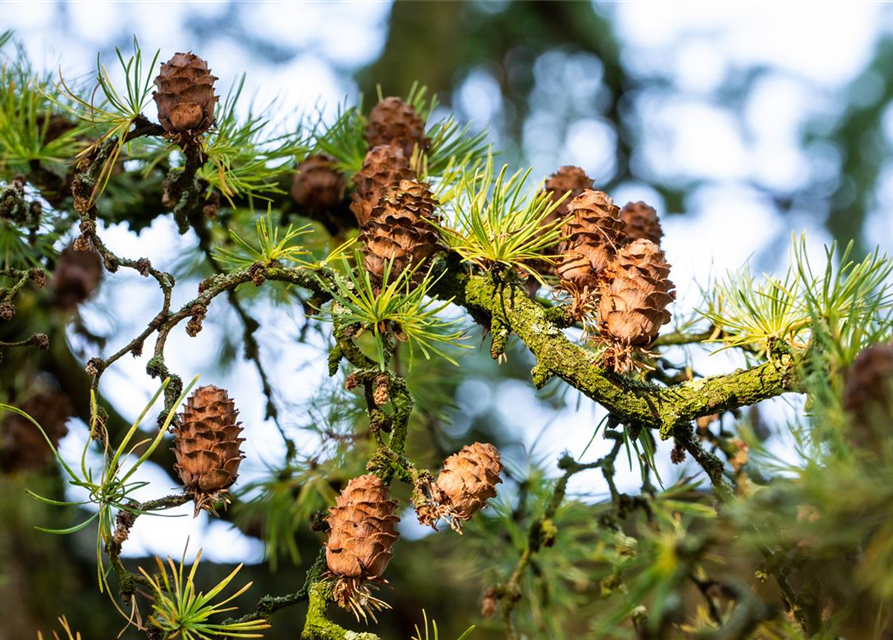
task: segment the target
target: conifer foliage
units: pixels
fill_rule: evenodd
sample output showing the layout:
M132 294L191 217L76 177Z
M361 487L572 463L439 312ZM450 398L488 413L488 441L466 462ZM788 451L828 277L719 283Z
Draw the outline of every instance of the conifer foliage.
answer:
M877 253L855 260L851 247L828 247L821 266L811 261L805 238L795 239L786 275L754 278L747 267L703 287L703 301L689 314L678 308L671 253L657 211L641 201L621 207L579 167L564 166L544 180L497 163L486 136L441 113L418 85L403 98L382 96L370 110L345 103L332 121L304 122L283 133L268 115L242 114L238 81L219 105L210 63L190 52L169 59L117 52L126 81L118 89L101 61L91 88L49 80L8 48L0 36L0 279L0 408L0 472L48 509L67 510L54 534L95 533L97 587L136 631L150 638L254 638L277 628L277 611L302 603L302 640L374 639L423 596L464 603L452 590L479 587L486 638L726 638L889 637L893 630L893 261ZM187 504L263 537L272 567L284 556L306 568L306 579L289 593L241 598L251 583L223 596L242 566L206 590L199 564L158 559L154 568L123 554L135 522ZM553 461L518 448L519 434L492 432L480 443L489 415L469 417L467 430L446 428L468 375L484 386L497 366L512 368L512 393L497 393L499 407L526 387L566 410L561 389L574 391L575 403L594 403L596 418L552 425L561 432L582 428L589 445ZM212 322L223 354L242 353L258 375L242 377L231 389L186 382L170 353L175 340L209 337ZM158 303L129 341L91 334L85 305L107 305L124 272L150 281ZM191 247L174 267L118 253L103 239L112 225L138 231L169 217ZM143 410L116 410L105 374L124 358L140 358L158 390ZM284 381L268 373L266 358L297 340L333 380L321 382L302 369ZM718 348L736 355L737 369L702 376L700 355ZM767 426L760 405L784 394L795 417ZM263 392L266 430L258 417L240 423L236 403ZM424 526L446 525L463 536L428 530L421 543L406 533L411 509ZM479 616L475 607L447 624L465 639ZM142 481L147 461L171 475L169 484ZM767 440L780 433L794 445L782 461ZM285 387L308 391L306 404L283 403ZM305 323L288 333L266 319L273 315ZM627 464L639 486L616 477ZM84 446L74 460L65 433ZM470 360L483 337L490 354ZM413 579L423 571L426 589L413 590ZM143 113L155 98L158 122ZM446 563L432 564L432 548Z

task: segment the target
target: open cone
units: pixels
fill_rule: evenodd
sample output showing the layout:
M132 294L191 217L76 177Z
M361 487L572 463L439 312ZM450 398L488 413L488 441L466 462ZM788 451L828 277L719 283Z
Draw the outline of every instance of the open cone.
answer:
M647 239L659 246L663 235L663 231L656 210L640 200L634 203L628 203L620 210L620 217L625 226L625 234L630 241L641 239Z
M372 211L370 217L362 228L360 239L363 244L364 266L376 282L382 283L387 263L391 262L390 282L394 280L404 269L415 269L443 248L436 230L432 224L436 219L435 209L438 204L426 183L410 180L401 180L398 184L390 188ZM416 273L416 282L425 276L420 268Z
M623 223L619 218L619 210L606 193L589 189L583 192L567 204L567 212L570 216L563 228L564 239L559 247L560 255L556 266L561 288L572 294L573 300L572 314L577 318L583 318L591 311L600 290L606 279L608 266L612 263L617 252L627 242L623 230Z
M412 106L398 97L385 97L371 111L368 118L366 138L371 148L380 145L390 145L398 147L402 150L406 158L411 158L416 148L424 152L430 143L425 137L425 123Z
M656 338L662 325L668 323L671 317L666 307L675 299L674 285L668 278L670 270L663 253L652 241L641 239L621 248L606 275L611 279L602 288L599 303L599 326L602 340L608 343L605 355L607 365L619 372L627 372L634 366L633 353L647 349Z
M398 146L380 145L373 148L367 153L361 169L354 177L355 192L352 196L350 208L361 227L366 223L371 216L374 208L378 206L382 197L387 191L391 187L399 184L401 180L414 178L415 174L410 165L409 159Z
M323 155L312 155L297 165L290 192L293 199L300 209L314 213L328 212L338 206L345 197L346 181L343 175L334 168L334 162L330 157Z
M488 500L496 495L496 485L501 482L500 474L503 468L498 450L493 445L486 443L476 443L464 447L458 452L448 457L444 462L444 466L436 481L429 489L433 503L416 510L421 524L434 526L441 517L445 519L456 532L461 533L462 521L468 521L485 506Z
M53 458L52 450L40 430L28 419L16 413L7 412L0 423L0 469L5 473L24 471L40 471L46 468L49 461ZM45 389L40 389L21 404L20 409L33 418L41 427L54 446L68 433L67 420L76 413L69 397L60 391Z
M214 124L214 113L218 98L214 93L214 84L217 78L212 75L206 61L191 53L177 53L167 62L162 64L160 72L154 82L158 90L152 93L158 109L159 122L168 134L177 139L191 139L206 132Z
M543 191L549 194L550 198L553 203L564 197L555 209L542 219L540 223L541 227L548 227L567 217L569 203L587 189L592 189L592 181L581 168L574 166L562 166L545 181ZM554 275L556 271L555 265L543 260L538 260L531 264L531 267L540 273ZM529 281L529 287L532 296L539 285L532 277ZM548 251L548 255L557 256L560 252L559 247L555 246Z
M389 498L390 489L381 479L373 475L364 475L351 480L336 500L335 506L331 507L326 520L329 525L329 531L326 543L326 559L329 572L336 580L334 591L336 601L344 608L352 611L358 620L370 614L374 621L374 611L387 608L386 604L371 595L369 588L371 584L384 581L382 576L392 556L392 549L398 538L396 527L399 518L395 514L398 504Z
M870 451L878 451L882 449L884 440L890 437L890 427L893 422L893 344L881 343L867 347L857 355L847 371L843 400L844 407L851 418L851 442L858 448Z
M245 440L239 436L243 430L241 423L237 422L238 411L225 390L212 385L196 388L188 399L180 417L179 426L172 428L175 438L173 451L176 459L175 469L184 485L185 491L191 495L195 504L195 515L203 508L214 513L213 503L227 498L227 491L236 481L240 464L244 456L241 450L241 444Z

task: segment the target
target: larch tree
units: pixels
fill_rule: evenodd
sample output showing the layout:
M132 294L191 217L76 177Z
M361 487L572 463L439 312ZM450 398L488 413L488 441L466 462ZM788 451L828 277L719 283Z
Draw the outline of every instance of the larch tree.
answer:
M0 237L6 286L0 292L5 411L0 433L0 465L7 476L51 467L67 487L31 495L74 520L51 533L95 535L96 586L129 633L151 638L249 638L277 632L277 611L306 606L300 637L306 640L377 639L377 619L404 596L410 578L387 569L412 542L400 540L406 518L431 528L425 553L473 558L478 603L449 624L465 637L729 638L890 637L893 632L893 345L893 261L876 252L863 258L830 246L821 265L810 263L804 238L794 238L787 274L755 278L745 267L706 287L697 309L681 309L657 211L642 201L620 207L578 167L564 166L538 182L525 170L501 166L484 133L435 114L436 101L419 85L403 97L379 97L374 105L343 104L334 119L306 118L284 130L266 113L244 112L239 82L222 99L209 63L194 53L177 53L164 63L139 51L118 56L126 82L117 86L102 64L91 81L77 85L34 69L5 35L0 92ZM526 470L490 442L471 441L440 456L420 438L446 404L436 385L463 375L477 332L486 336L493 360L533 357L526 390L571 389L606 411L591 436L607 442L602 458L564 454L552 479L538 465ZM135 523L186 504L215 518L258 523L271 563L288 554L300 564L294 537L312 531L319 550L293 591L251 596L257 605L245 607L239 566L208 583L199 561L174 560L140 561L121 556ZM269 418L283 436L283 465L243 487L238 479L253 425L240 423L238 405L251 388L223 388L171 369L165 347L175 331L195 337L220 308L229 305L240 319L243 353L257 368ZM323 339L332 386L323 386L306 418L319 447L310 455L282 421L274 386L318 383L271 380L263 367L253 309L267 299L308 318L299 340ZM139 332L113 351L94 339L73 384L65 326L84 331L76 310L103 282L131 271L157 284L161 303ZM113 251L102 236L120 222L137 231L166 216L194 242L207 274L183 304L171 267ZM141 357L158 393L127 426L104 395L103 377L125 357ZM784 394L791 398L794 463L773 455L753 407ZM675 358L703 345L737 352L747 366L720 375L702 376L690 360ZM180 481L177 492L149 484L158 497L137 501L133 492L147 490L139 469L149 461L163 466ZM83 455L75 460L56 449L75 415L85 416ZM671 463L691 461L696 472L673 479L658 475L662 441L672 442ZM608 495L583 499L568 493L570 479L587 476L603 480ZM450 589L450 565L431 566L417 553L415 572ZM624 459L641 477L640 490L625 494L614 480ZM416 638L438 637L438 628L421 615ZM157 122L144 114L154 100Z

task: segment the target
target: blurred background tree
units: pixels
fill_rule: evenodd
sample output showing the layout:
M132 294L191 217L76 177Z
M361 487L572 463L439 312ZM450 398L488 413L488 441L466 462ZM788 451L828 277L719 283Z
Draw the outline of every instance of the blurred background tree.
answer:
M286 127L316 110L330 123L344 96L404 95L417 80L438 95L441 107L483 131L512 166L532 165L538 179L566 164L578 164L620 202L643 199L656 207L664 219L667 253L684 302L692 304L711 273L738 266L752 253L756 269L782 269L791 231L806 230L812 242L856 240L856 256L877 245L893 251L889 154L893 66L887 7L834 5L769 7L551 2L435 2L304 4L248 3L95 5L10 3L0 6L0 25L12 30L37 69L86 77L98 50L103 60L113 60L115 45L127 51L133 36L165 59L176 51L192 50L207 58L224 88L246 71L245 97L260 108L279 95L272 111ZM358 468L354 458L325 476L310 464L327 459L338 440L353 434L361 413L356 399L331 386L317 389L324 370L326 340L301 315L278 304L292 294L280 291L281 297L244 295L228 308L218 305L199 338L171 337L172 370L203 373L203 380L235 389L252 438L242 482L248 497L265 492L262 505L236 505L223 522L139 524L129 545L133 557L180 553L173 541L192 533L194 550L204 546L209 578L225 576L227 563L246 560L245 576L263 587L254 594L288 592L299 586L318 542L307 521ZM553 385L530 397L530 355L516 345L501 367L483 349L464 355L461 369L423 362L413 379L421 410L412 446L433 465L464 443L479 439L497 443L509 462L509 510L520 528L541 506L544 478L555 478L558 451L582 452L604 412ZM7 350L0 368L0 384L7 399L53 408L70 417L62 454L72 455L84 440L89 407L84 364L98 352L108 355L127 343L157 306L157 288L134 274L107 275L96 291L96 265L71 266L85 298L67 302L54 293L28 294L1 339L40 329L50 336L50 352ZM119 629L92 585L94 568L89 538L35 536L32 526L63 526L68 522L25 496L25 486L62 499L65 494L53 468L22 469L7 460L0 493L0 598L5 604L0 639L29 637L63 613L87 639L109 637ZM409 526L390 577L401 586L394 613L383 615L382 637L410 637L423 609L439 620L447 638L457 636L472 620L481 598L483 561L455 539L445 543ZM125 205L108 214L107 242L116 250L171 265L184 292L213 270L193 231L182 237L164 211L127 206L127 177L110 183L110 194ZM142 360L121 360L100 389L118 425L132 421L153 389ZM786 409L777 402L761 413L770 449L783 456L793 446L782 432ZM599 474L570 482L575 500L586 503L610 491ZM267 637L292 637L303 619L301 609L283 611ZM277 426L267 415L268 395L276 408L279 426L301 445L301 456L288 463ZM571 637L581 629L546 629L541 613L528 611L532 637ZM621 491L640 491L639 471L623 467L616 478ZM173 487L169 460L159 458L146 477ZM708 373L729 368L729 362L699 355L696 364ZM658 463L666 480L677 474L665 449ZM573 502L563 515L572 531L580 517ZM483 624L479 637L500 637L499 624ZM612 443L598 442L589 454L606 454ZM252 335L257 347L242 355L245 335ZM548 594L573 604L573 591ZM572 566L536 567L536 571L572 571ZM245 330L249 315L263 330ZM332 416L331 400L337 396L341 409ZM3 166L4 179L20 168ZM579 589L591 596L596 584Z

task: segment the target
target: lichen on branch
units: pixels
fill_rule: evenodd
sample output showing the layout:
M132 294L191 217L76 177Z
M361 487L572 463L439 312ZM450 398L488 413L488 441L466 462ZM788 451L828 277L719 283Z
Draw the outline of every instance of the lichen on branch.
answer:
M796 359L783 343L778 343L767 361L754 367L665 387L618 375L605 369L596 352L573 343L553 320L549 309L529 298L519 281L510 274L488 273L472 275L452 265L438 282L438 293L469 310L474 315L485 314L507 328L521 340L538 361L533 374L535 383L540 387L552 377L558 377L604 407L624 423L659 429L663 438L670 437L677 425L688 423L696 418L756 403L796 389Z

